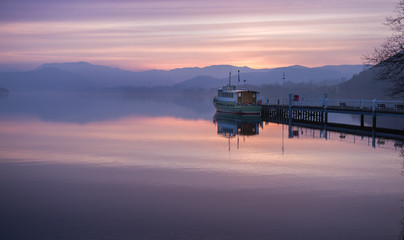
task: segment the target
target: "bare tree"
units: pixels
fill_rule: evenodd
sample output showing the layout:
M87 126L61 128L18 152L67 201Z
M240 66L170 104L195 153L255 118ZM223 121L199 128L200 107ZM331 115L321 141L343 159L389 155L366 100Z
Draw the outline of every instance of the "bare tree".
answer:
M391 94L393 96L404 96L404 0L400 0L396 7L395 16L387 17L386 20L385 25L389 26L393 34L385 40L379 47L375 48L373 53L363 56L364 64L373 66L377 73L377 79L383 81L389 81L392 83Z

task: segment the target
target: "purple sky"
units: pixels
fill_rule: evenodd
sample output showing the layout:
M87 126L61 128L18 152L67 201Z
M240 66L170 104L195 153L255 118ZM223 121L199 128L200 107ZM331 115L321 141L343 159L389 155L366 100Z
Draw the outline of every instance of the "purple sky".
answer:
M32 68L47 62L62 62L85 61L95 64L107 65L129 70L168 69L179 67L201 67L217 64L228 64L258 68L268 68L293 65L315 66L345 64L362 64L361 57L380 44L390 33L388 28L382 24L387 16L392 15L398 0L281 0L277 1L259 0L240 1L214 0L176 0L170 1L148 0L135 1L123 0L112 1L100 0L39 0L1 0L0 5L0 65L15 66L22 68Z

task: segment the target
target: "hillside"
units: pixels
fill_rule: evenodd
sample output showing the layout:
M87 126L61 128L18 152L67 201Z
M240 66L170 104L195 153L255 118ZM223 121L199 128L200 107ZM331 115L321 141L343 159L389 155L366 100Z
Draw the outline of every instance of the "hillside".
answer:
M263 70L257 70L246 72L241 71L241 80L240 84L258 85L278 84L282 84L282 77L285 72L285 81L296 83L309 83L325 85L336 85L350 79L353 75L363 71L363 65L344 65L342 66L328 66L315 68L311 68L300 66L295 66ZM227 75L219 79L219 84L206 78L205 84L201 87L208 88L214 88L225 84L229 81ZM234 70L232 77L232 83L236 85L238 84L238 79L237 72ZM193 86L192 83L196 83L195 79L190 79L188 83L184 83L180 85L185 85L190 88ZM199 78L198 85L201 80Z
M374 99L372 98L381 99L389 99L393 98L389 95L391 91L388 89L392 87L392 84L388 82L380 81L375 80L375 76L376 74L374 69L369 69L358 74L348 81L339 85L338 88L337 94L342 97L354 97L357 99L365 98L363 99Z
M139 72L135 72L104 66L95 65L84 62L77 62L75 63L52 63L44 64L32 71L18 72L4 72L0 73L0 86L7 88L12 91L79 91L92 89L113 88L128 86L133 87L158 87L171 86L182 89L202 88L207 89L214 88L227 84L229 71L233 71L232 78L232 83L237 85L237 70L241 71L241 84L246 84L258 86L272 84L282 84L282 74L285 72L287 82L300 83L309 83L325 85L334 85L347 80L354 74L360 72L362 65L327 66L316 68L309 68L301 66L295 66L271 69L254 69L246 67L238 67L226 65L222 65L210 66L202 68L179 68L167 71L163 70L152 70Z
M0 86L8 89L12 92L25 91L23 92L33 91L37 92L54 91L73 91L87 88L94 87L94 84L77 74L60 70L53 68L48 68L44 69L36 70L24 72L18 72L0 73Z
M286 82L284 88L283 88L281 84L275 84L265 85L260 88L262 98L263 97L267 97L272 101L277 101L277 99L288 99L288 93L298 94L303 97L314 98L322 98L326 93L329 98L337 98L357 100L364 99L400 100L404 100L404 98L390 96L390 88L392 84L388 82L383 82L375 80L375 69L369 69L353 76L350 80L336 85L318 85L311 83L300 83Z
M201 88L205 89L214 88L223 84L223 80L209 76L198 76L174 85L175 88L185 89L189 89L196 88L194 89Z

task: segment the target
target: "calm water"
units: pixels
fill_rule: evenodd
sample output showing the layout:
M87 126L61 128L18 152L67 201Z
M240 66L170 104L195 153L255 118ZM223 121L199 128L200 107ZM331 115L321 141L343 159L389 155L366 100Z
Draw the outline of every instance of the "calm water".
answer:
M379 138L374 149L369 138L330 132L327 141L319 130L292 128L294 137L288 138L288 126L262 122L258 119L216 115L209 98L197 99L172 98L166 99L143 99L125 96L95 96L71 94L46 96L9 96L0 100L0 239L403 239L404 219L404 169L402 143Z

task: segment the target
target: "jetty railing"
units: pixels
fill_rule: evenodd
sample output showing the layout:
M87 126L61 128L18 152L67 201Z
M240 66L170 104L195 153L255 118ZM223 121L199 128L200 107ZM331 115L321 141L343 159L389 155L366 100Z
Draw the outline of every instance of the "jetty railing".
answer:
M400 112L404 112L404 101L397 101L375 100L377 99L369 100L363 100L365 99L357 100L352 100L330 99L326 99L328 98L324 99L323 106L329 108L351 109L355 110L356 109L372 111L387 111Z
M303 97L298 100L293 100L293 96L291 95L288 103L292 106L305 106L318 107L339 109L356 110L381 111L404 112L404 101L399 101L377 100L378 99L368 100L363 99L357 100L338 99L320 98L305 98Z
M291 126L309 126L324 130L334 130L338 131L343 128L345 132L349 132L362 134L367 134L372 137L372 145L375 146L376 137L391 137L404 140L404 130L392 126L387 127L376 127L376 118L381 117L395 117L404 118L404 101L370 100L366 100L328 99L327 97L321 98L305 98L297 95L289 94L289 98L287 104L280 104L279 100L277 104L267 104L262 106L262 116L265 121L280 123L289 125L289 137L293 137L294 133ZM339 114L360 115L360 125L352 124L347 124L335 122L329 122L329 114ZM372 123L365 125L365 116L370 116Z
M375 99L371 100L366 100L328 99L326 96L322 98L308 98L300 97L297 95L289 94L288 104L268 104L263 106L261 114L265 117L280 120L286 123L294 121L298 121L315 122L327 124L328 122L328 114L343 114L360 115L360 127L365 127L365 115L372 117L372 127L376 129L376 117L404 117L404 101L395 101L379 100Z

